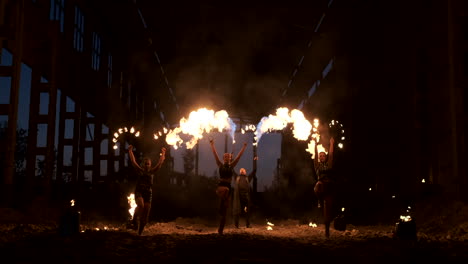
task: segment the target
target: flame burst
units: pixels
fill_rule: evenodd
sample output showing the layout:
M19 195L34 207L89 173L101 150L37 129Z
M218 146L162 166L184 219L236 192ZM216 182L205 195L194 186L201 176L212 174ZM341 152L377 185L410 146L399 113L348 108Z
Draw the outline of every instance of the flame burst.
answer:
M184 143L184 141L180 135L181 133L189 136L191 138L185 143L186 149L192 149L197 143L199 139L203 138L203 133L208 133L215 130L219 132L225 131L229 132L234 144L234 134L236 129L236 125L229 117L228 113L224 110L214 112L213 110L209 110L205 108L202 108L191 112L188 118L184 118L180 119L180 126L168 132L166 136L166 143L172 146L176 149Z
M304 141L308 139L311 133L312 128L312 124L305 118L303 113L299 110L295 109L289 111L289 109L285 107L281 107L276 110L276 115L271 115L271 114L267 117L263 117L259 123L258 123L256 131L254 132L255 136L254 138L257 144L264 133L268 133L272 131L278 131L284 129L287 125L292 123L293 125L292 129L294 138Z
M134 213L135 210L137 205L136 206L135 195L133 193L131 194L127 197L128 203L129 204L131 208L129 210L130 216L131 214L131 219L133 219Z

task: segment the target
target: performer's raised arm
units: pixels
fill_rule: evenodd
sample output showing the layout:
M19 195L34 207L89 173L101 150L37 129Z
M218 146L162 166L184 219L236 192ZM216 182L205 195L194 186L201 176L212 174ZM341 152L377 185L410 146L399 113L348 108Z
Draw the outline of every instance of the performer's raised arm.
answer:
M247 144L248 143L244 143L243 146L237 156L231 164L232 164L232 167L235 167L239 161L246 148Z
M133 151L133 147L134 146L130 145L129 144L128 149L129 156L132 166L140 170L143 170L136 161Z
M328 157L328 162L327 160L329 168L332 168L333 166L334 147L334 139L332 136L330 139L330 143Z
M255 176L256 176L256 173L257 169L255 165L253 169L251 172L248 176L248 180L250 183ZM254 158L254 161L257 161L258 159L258 158L256 155Z
M216 161L216 163L218 167L222 165L222 163L219 158L216 150L214 146L214 142L213 139L209 139L211 140L209 141L211 149Z
M314 141L315 145L314 143L314 168L317 168L318 166L319 161L318 146L318 141L315 137Z
M158 162L152 169L151 167L151 171L155 171L159 170L162 166L163 163L165 159L166 148L162 147L161 150L160 157Z

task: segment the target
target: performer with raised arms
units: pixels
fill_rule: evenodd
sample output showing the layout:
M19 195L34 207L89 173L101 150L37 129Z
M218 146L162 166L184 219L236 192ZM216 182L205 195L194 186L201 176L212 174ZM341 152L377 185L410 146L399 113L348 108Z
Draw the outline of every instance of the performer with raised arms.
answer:
M236 166L245 150L248 143L244 143L236 158L232 160L232 153L223 153L223 163L219 158L216 149L214 145L214 141L210 138L210 145L218 167L219 173L219 180L217 188L216 193L220 200L219 209L220 219L218 231L219 234L223 234L223 232L226 221L227 214L230 202L231 185L233 178L234 171L234 167Z
M150 158L146 157L142 160L141 166L137 163L133 151L133 146L129 144L128 149L129 156L132 166L137 170L138 176L137 182L135 190L135 201L137 205L134 215L132 223L134 229L138 229L138 235L141 235L148 220L151 207L152 199L152 194L154 173L156 173L161 167L165 159L165 154L166 150L163 146L161 149L160 157L158 163L152 168L152 163Z

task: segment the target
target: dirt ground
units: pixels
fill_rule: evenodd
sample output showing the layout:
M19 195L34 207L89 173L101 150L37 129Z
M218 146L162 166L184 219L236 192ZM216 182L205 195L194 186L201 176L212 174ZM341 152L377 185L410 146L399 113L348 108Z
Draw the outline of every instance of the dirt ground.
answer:
M362 263L389 262L417 262L443 257L445 262L468 263L468 241L466 233L459 232L457 236L442 232L437 233L433 232L418 231L416 240L399 239L394 237L395 226L390 225L374 226L359 226L347 225L345 231L339 231L332 228L330 238L325 238L323 225L319 224L315 227L292 220L255 222L250 229L242 226L238 230L232 225L227 226L223 235L216 234L217 226L205 220L194 218L179 218L170 222L151 222L140 237L135 231L126 229L125 223L115 223L97 222L82 224L78 234L65 234L58 231L58 225L53 223L34 223L28 224L6 223L0 224L0 253L2 258L11 259L13 263L40 263L44 262L73 263L231 263L281 263L306 260L311 261L322 259L345 261L357 260Z
M33 211L20 211L9 208L0 208L0 255L11 263L166 263L287 263L302 261L312 262L317 260L350 261L358 261L362 263L411 263L436 260L442 260L446 263L468 263L468 205L460 202L446 202L436 203L432 201L419 205L413 216L416 226L416 238L406 239L395 235L395 223L364 225L347 223L344 231L335 230L332 225L330 238L325 238L323 224L318 222L316 227L310 225L302 219L267 219L263 217L254 217L251 228L246 228L242 218L240 228L236 230L230 218L223 235L217 234L217 220L197 217L179 217L166 221L150 221L142 235L138 236L135 231L126 229L127 220L107 220L102 217L90 217L80 213L80 221L75 223L76 233L71 232L69 228L62 229L63 215L52 208L36 205L32 206Z

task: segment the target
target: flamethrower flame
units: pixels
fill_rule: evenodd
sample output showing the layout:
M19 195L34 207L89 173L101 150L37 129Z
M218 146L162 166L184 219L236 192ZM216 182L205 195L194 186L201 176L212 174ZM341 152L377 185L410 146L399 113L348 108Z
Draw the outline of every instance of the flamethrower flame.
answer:
M75 200L73 198L70 202L72 208L75 204Z
M131 219L133 219L134 213L135 210L137 205L136 206L135 195L133 193L131 194L127 197L128 203L129 204L131 208L129 210L130 216L131 214Z
M184 141L180 136L181 133L190 136L190 138L185 144L188 149L192 149L197 143L199 139L203 138L203 133L208 133L215 130L219 132L225 131L229 132L234 143L235 140L234 135L236 129L236 125L231 119L226 111L222 110L215 112L213 110L209 110L205 108L201 108L196 111L191 112L188 118L183 117L180 121L180 126L168 132L166 138L166 143L172 146L176 149L184 143Z
M308 139L311 133L312 128L312 124L305 118L303 113L299 110L295 109L289 111L289 109L285 107L281 107L276 110L276 115L271 115L271 114L267 117L263 117L257 126L255 133L255 139L258 144L263 134L284 129L288 124L293 124L292 130L294 138L304 141Z
M312 222L309 222L309 227L311 227L316 228L317 226L317 224Z

